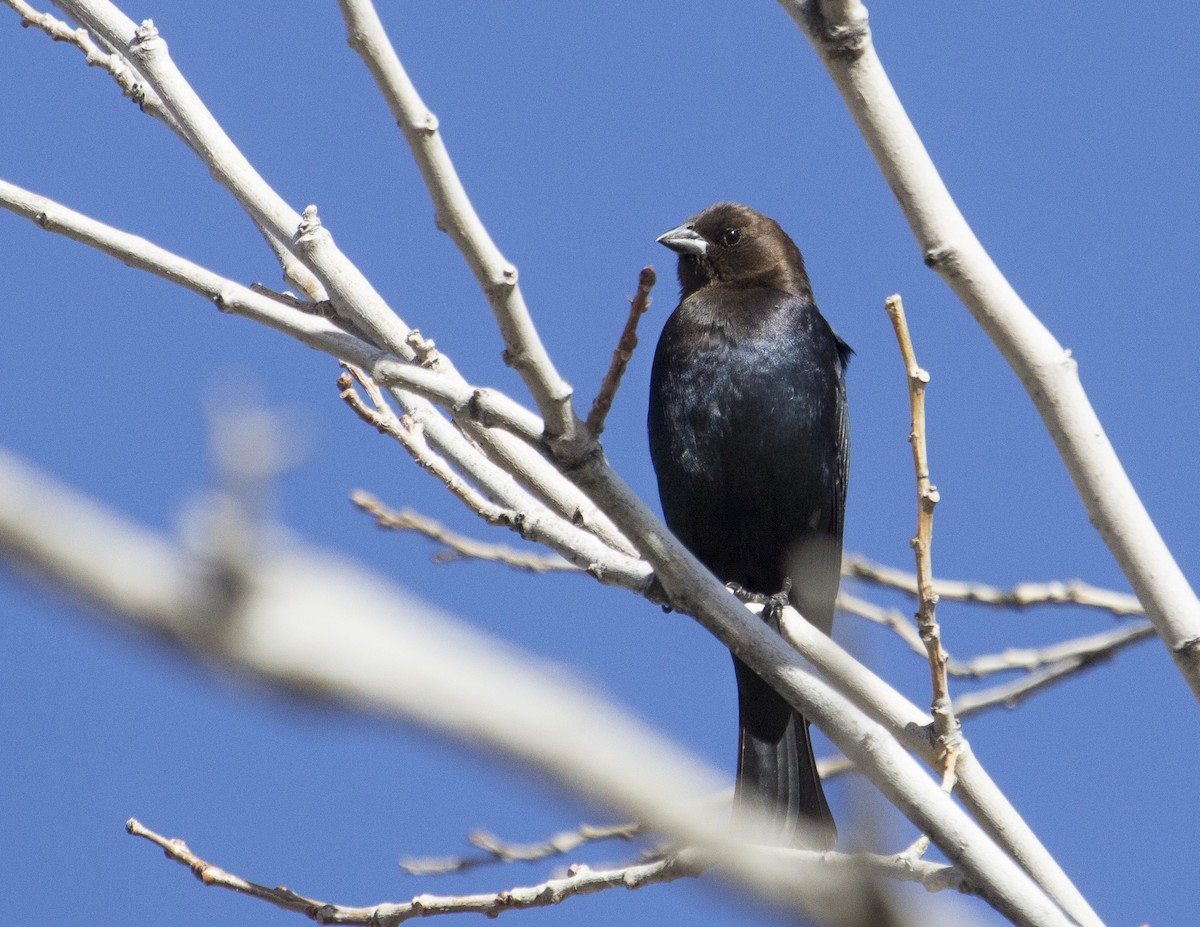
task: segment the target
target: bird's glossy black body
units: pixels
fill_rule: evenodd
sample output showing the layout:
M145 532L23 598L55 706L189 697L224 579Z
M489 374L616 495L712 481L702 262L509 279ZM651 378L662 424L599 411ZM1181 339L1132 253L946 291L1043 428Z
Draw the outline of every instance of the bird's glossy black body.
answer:
M790 577L792 602L809 621L829 633L839 580L848 460L848 433L844 373L850 350L817 311L799 251L774 221L743 206L719 203L659 239L680 253L681 302L664 327L654 359L648 422L651 450L665 518L672 531L718 578L767 595L779 592ZM740 735L736 805L754 807L770 815L776 826L761 838L780 844L795 844L798 820L815 829L821 844L831 845L837 836L816 771L806 721L735 657L739 692Z

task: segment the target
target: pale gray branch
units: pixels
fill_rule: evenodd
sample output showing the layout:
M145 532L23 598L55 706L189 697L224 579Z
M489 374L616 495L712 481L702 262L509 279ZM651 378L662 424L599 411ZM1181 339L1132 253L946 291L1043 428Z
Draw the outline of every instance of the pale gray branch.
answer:
M515 569L535 573L572 571L579 572L579 568L561 556L536 553L500 544L485 543L450 530L439 522L410 509L392 510L369 493L358 489L351 496L352 502L374 518L379 527L392 530L415 532L444 547L433 558L438 562L465 559L472 559L502 563ZM490 522L494 518L484 515Z
M963 581L940 578L934 580L934 589L939 598L1007 608L1024 609L1044 605L1076 605L1106 611L1118 616L1146 614L1142 604L1132 595L1090 585L1079 580L1055 581L1043 583L1025 582L1006 589L974 581ZM917 596L917 580L913 573L873 562L859 555L850 555L843 559L843 575L870 583L900 590L913 596Z
M468 841L483 852L482 856L404 858L400 865L406 872L416 875L453 873L467 871L492 863L534 862L568 853L584 845L600 841L617 839L631 841L645 831L640 824L632 823L597 826L584 823L574 830L560 832L541 842L521 844L507 842L486 831L476 831L469 834Z
M448 372L415 368L351 335L327 319L301 311L212 272L139 237L111 227L9 183L0 180L0 207L34 221L39 227L76 240L209 299L222 310L260 322L332 356L381 373L385 381L423 389L436 401L445 401L465 422L479 416L481 428L493 426L512 429L512 440L535 440L535 416L513 401L493 391L476 388ZM409 451L427 444L438 457L448 459L456 472L464 474L488 496L488 506L521 516L491 521L523 529L526 535L547 545L605 582L643 591L650 579L650 569L638 559L611 547L552 511L518 485L511 475L486 457L421 398L405 392L409 412L422 427L420 442L406 442ZM581 494L577 491L562 502L565 507ZM415 373L412 377L400 372L407 368Z
M288 247L297 258L316 275L339 314L386 352L409 362L417 356L408 339L412 330L386 303L356 266L339 250L311 205L300 216L266 183L216 121L169 56L166 42L149 20L138 27L109 0L54 0L55 4L125 56L157 94L173 120L171 126L208 167L214 178L231 193L265 234ZM515 476L525 488L563 518L587 528L607 544L630 556L637 552L615 529L610 520L537 452L502 431L479 427L467 420L463 426L496 462ZM409 412L424 409L432 440L442 445L453 441L451 424L430 410L425 400L406 390L394 389L392 394ZM440 354L432 364L449 377L459 377L449 359Z
M927 264L937 271L969 310L1017 374L1037 408L1073 480L1091 520L1127 578L1195 695L1200 699L1200 602L1140 501L1079 381L1078 365L1015 292L968 225L938 173L894 89L873 46L865 8L859 0L779 0L812 43L844 99L912 229Z
M1154 633L1153 625L1147 622L1138 622L1107 631L1061 642L1041 648L1011 648L997 654L984 655L965 661L953 661L952 670L956 675L981 677L1009 670L1036 671L1049 665L1077 659L1089 663L1110 657L1123 647L1146 638Z
M521 375L532 394L552 436L573 435L580 426L571 402L572 388L557 372L534 326L518 283L516 267L504 258L490 236L467 195L443 141L436 116L425 105L390 43L371 0L339 0L350 45L362 58L401 129L433 201L437 227L448 233L469 265L490 304L506 345L505 361Z

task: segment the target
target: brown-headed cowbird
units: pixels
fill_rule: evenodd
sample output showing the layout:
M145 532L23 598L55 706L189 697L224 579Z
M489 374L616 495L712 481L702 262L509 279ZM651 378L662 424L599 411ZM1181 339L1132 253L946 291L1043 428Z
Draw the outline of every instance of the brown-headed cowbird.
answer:
M805 618L828 634L831 628L840 574L849 441L844 372L851 352L818 311L800 251L775 221L743 205L719 202L657 238L677 254L682 299L662 331L653 363L648 422L650 447L666 522L673 532L720 580L766 596L780 593L791 581L790 600ZM827 848L836 842L836 831L815 766L807 721L735 656L740 726L735 809L750 807L770 817L771 831L752 835L765 842ZM811 840L797 836L797 824L807 827Z

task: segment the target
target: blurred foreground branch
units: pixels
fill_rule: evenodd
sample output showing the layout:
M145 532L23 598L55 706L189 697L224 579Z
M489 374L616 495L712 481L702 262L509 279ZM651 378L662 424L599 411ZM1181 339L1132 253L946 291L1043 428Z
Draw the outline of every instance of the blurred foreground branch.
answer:
M583 798L637 820L697 852L700 868L714 868L764 897L833 924L861 925L865 906L880 903L873 890L863 890L872 867L824 866L820 853L797 858L736 841L715 811L701 812L704 797L719 789L722 777L553 667L471 630L389 584L326 553L292 548L262 549L231 585L223 565L193 554L52 481L4 452L0 452L0 559L93 604L106 614L195 656L280 689L419 724L534 768Z

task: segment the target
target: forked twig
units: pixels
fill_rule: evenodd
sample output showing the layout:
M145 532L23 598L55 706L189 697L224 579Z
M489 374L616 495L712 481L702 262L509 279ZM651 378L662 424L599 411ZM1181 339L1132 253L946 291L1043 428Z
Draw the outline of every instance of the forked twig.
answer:
M343 906L303 896L283 886L271 887L250 881L207 862L193 853L183 840L166 838L146 828L134 818L126 823L126 831L160 846L168 858L187 866L202 883L251 896L285 910L299 913L320 924L361 925L365 927L393 927L411 919L445 914L480 913L493 918L506 911L555 905L571 897L619 887L630 889L696 875L700 870L696 862L674 856L612 869L595 870L583 865L571 867L566 876L531 886L514 888L497 892L455 896L420 894L405 902L387 902L365 907ZM939 872L933 874L942 879L946 877Z

